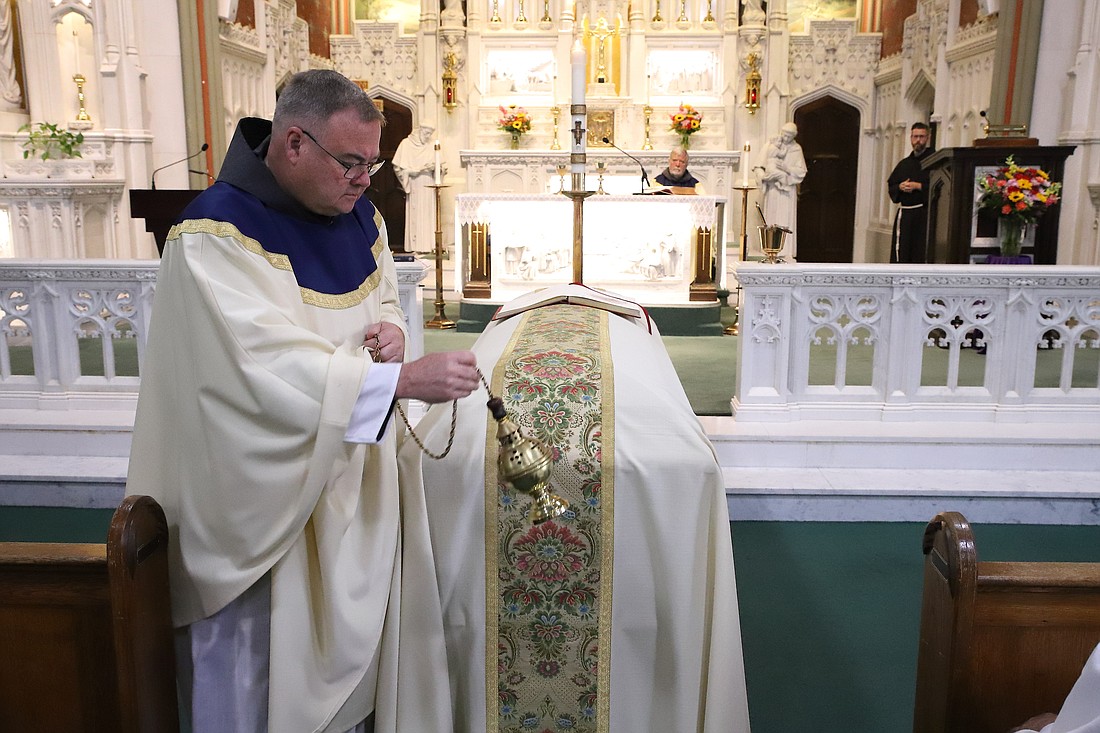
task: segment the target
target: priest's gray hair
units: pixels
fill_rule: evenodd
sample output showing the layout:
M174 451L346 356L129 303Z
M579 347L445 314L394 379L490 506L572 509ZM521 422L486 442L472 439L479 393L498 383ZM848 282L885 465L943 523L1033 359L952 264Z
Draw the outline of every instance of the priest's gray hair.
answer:
M275 129L303 124L325 123L334 114L350 109L356 111L362 122L379 122L385 124L384 115L357 84L336 71L321 69L314 69L297 73L291 77L278 96L272 122Z

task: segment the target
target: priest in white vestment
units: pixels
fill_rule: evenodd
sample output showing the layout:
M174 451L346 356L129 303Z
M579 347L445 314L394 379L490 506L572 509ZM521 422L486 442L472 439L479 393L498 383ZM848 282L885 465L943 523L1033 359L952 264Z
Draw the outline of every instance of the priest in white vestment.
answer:
M461 733L521 730L742 733L749 728L729 518L720 467L679 382L659 336L641 307L571 284L522 297L514 315L492 322L473 347L483 374L524 434L553 446L551 490L571 502L566 514L533 526L527 514L532 499L498 483L496 424L476 394L459 402L452 451L442 460L423 459L426 499L443 611L456 730ZM415 430L429 451L439 452L451 431L451 407L441 404L430 409ZM572 301L608 302L607 308L640 315L634 319Z

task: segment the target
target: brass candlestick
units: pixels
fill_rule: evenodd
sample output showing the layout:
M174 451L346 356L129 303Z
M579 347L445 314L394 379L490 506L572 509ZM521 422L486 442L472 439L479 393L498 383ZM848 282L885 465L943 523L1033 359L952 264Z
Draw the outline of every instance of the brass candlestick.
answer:
M757 188L746 183L741 186L733 186L734 190L740 191L742 195L742 202L740 224L740 261L747 261L747 203L748 193ZM736 289L737 295L733 322L722 332L726 335L737 335L739 331L740 299L741 287L739 283Z
M441 190L449 186L442 184L431 184L430 188L434 189L436 226L435 233L435 247L434 254L436 275L435 310L435 316L425 324L425 328L436 329L451 329L456 327L456 323L447 317L445 311L445 302L443 296L443 270L442 257L443 251L442 238L441 201Z
M574 205L573 226L573 240L572 263L573 283L583 284L583 205L586 198L595 194L595 192L584 190L584 173L572 173L572 190L560 192L572 199ZM582 152L580 156L583 160L585 156Z
M653 146L650 137L650 128L653 109L648 103L643 107L644 121L644 130L645 138L643 143L642 150L653 150Z
M561 111L559 106L555 105L550 110L553 121L553 137L550 149L553 150L560 150L561 148L558 138L558 129L560 114Z
M76 84L77 88L78 110L76 120L83 122L91 121L90 116L86 110L85 105L85 96L83 88L86 81L85 77L78 73L73 76L73 80Z

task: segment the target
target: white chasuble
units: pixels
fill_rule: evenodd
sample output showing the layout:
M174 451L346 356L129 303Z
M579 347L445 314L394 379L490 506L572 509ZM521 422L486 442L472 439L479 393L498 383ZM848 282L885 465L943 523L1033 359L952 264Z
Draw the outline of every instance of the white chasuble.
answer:
M438 719L450 708L445 691L428 684L445 668L423 497L410 493L403 476L399 483L397 437L392 429L379 445L344 442L349 419L371 361L362 350L363 333L372 322L387 321L404 329L398 308L394 267L382 234L373 248L379 266L360 291L341 297L308 293L299 287L285 257L266 251L230 224L192 219L174 228L163 257L147 356L144 361L127 491L152 495L165 509L170 529L170 581L175 625L183 626L213 615L267 574L271 574L269 729L272 733L327 730L330 724L343 731L374 710L378 731L447 731ZM377 660L377 689L361 684L372 662ZM401 471L413 473L412 491L419 491L418 464L407 461Z
M496 424L486 409L483 390L459 403L454 448L444 460L423 459L425 491L443 613L456 731L463 733L562 730L589 733L653 731L741 733L749 728L729 521L720 469L659 338L634 321L581 305L550 305L490 324L473 348L493 390L524 434L552 445L554 459L549 489L571 502L565 515L534 527L528 518L531 499L498 483ZM440 451L450 431L450 405L432 407L415 429L430 450Z

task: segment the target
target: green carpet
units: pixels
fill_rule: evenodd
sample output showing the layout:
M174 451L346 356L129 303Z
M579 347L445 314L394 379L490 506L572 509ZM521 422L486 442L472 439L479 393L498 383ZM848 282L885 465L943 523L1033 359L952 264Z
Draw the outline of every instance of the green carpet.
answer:
M662 336L663 341L695 413L701 415L731 415L730 403L735 383L737 336L710 336L700 337L678 336ZM442 351L468 349L474 342L479 334L452 329L444 330L424 329L425 353ZM722 308L721 324L731 324L733 317L733 308ZM453 318L451 314L454 304L447 304L447 316Z

